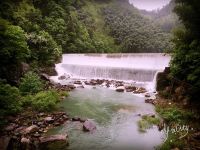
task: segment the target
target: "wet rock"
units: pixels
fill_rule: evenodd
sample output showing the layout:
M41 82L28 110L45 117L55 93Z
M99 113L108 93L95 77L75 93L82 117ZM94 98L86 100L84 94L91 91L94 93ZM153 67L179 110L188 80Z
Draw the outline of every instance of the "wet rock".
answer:
M120 87L124 86L123 82L121 81L116 81L115 85L116 87Z
M68 140L67 135L52 135L54 136L40 137L39 139L40 143L39 141L39 149L44 150L54 150L59 149L57 150L65 149L66 149L66 148L68 144Z
M126 92L132 92L136 90L137 88L134 86L125 86Z
M75 116L75 117L72 118L72 121L80 121L81 120L80 117Z
M62 121L58 120L60 121L53 124L55 126L59 126L65 121ZM61 122L61 123L60 124L60 122Z
M37 125L39 126L43 125L43 122L38 122Z
M80 81L74 81L74 85L75 84L81 85L83 83Z
M160 131L164 129L164 122L165 121L161 120L158 125L158 130Z
M7 150L7 148L11 138L6 136L2 136L4 137L0 137L0 150Z
M146 94L145 97L151 97L150 94Z
M30 139L24 137L22 138L21 139L21 143L25 144L29 144L30 143Z
M45 122L50 124L54 122L54 119L51 117L48 117L44 118L44 120Z
M25 134L27 134L35 132L39 130L39 127L35 125L31 125L33 126L30 126L26 128L25 129L23 132Z
M41 116L45 116L45 113L39 113L38 116L43 117Z
M146 93L147 92L145 88L141 87L139 88L135 91L134 92L135 94Z
M86 120L83 124L83 131L87 132L91 132L95 130L96 130L96 125L92 122L88 120Z
M124 92L125 89L124 86L120 86L116 88L116 91L119 92Z
M6 127L5 130L5 131L9 132L14 130L14 129L18 127L18 125L14 123L12 123Z
M49 81L50 81L50 79L49 75L48 75L44 73L42 73L41 75L40 73L40 77L42 80Z
M155 105L156 103L157 102L153 99L147 99L146 98L145 103L147 103Z
M58 80L65 80L66 78L66 76L64 75L60 76L59 75Z
M83 123L87 120L83 118L80 118L80 122Z
M37 138L41 136L41 133L40 135L37 131L33 136Z
M76 86L72 84L71 85L67 85L68 88L72 90L76 88Z

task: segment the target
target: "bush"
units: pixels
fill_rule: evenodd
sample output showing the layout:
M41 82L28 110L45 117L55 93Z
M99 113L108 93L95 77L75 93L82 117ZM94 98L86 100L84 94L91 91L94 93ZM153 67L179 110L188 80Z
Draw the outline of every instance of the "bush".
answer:
M55 109L56 108L56 104L59 100L59 95L54 91L43 91L38 93L33 97L32 101L32 105L35 110L40 111L51 111Z
M21 78L21 80L19 88L21 92L25 95L30 94L28 93L33 94L34 94L42 90L43 88L43 84L39 77L36 73L32 72L28 72L28 74L27 72L23 78Z
M2 83L0 80L0 116L10 115L11 114L15 114L15 113L20 111L21 107L20 106L20 97L21 99L20 93L18 89L19 88L13 87L8 84Z

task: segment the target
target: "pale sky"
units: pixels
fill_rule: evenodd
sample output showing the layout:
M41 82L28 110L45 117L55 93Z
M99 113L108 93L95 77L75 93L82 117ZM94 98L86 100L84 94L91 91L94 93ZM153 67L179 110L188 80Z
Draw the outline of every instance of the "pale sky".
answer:
M170 2L170 0L129 0L129 2L139 9L144 9L149 11L154 10L161 8Z

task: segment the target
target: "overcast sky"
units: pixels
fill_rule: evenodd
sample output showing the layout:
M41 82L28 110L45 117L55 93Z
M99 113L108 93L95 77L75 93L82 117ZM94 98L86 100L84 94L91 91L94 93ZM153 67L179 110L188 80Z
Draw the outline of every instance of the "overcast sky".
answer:
M169 3L171 1L169 0L129 0L131 4L132 4L136 7L140 9L151 10L153 10L161 8L165 5Z

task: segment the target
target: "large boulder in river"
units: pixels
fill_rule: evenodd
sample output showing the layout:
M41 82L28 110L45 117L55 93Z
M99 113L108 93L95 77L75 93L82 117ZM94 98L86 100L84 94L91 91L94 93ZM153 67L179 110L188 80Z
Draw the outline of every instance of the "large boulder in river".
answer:
M40 137L39 140L40 141L39 145L39 149L42 150L61 150L66 149L66 148L68 145L68 136L66 135L51 135L53 136Z
M125 89L124 86L120 86L116 88L116 91L119 92L124 92Z
M96 126L92 121L86 120L83 124L83 131L90 132L94 131L95 129L96 131Z

